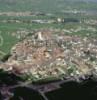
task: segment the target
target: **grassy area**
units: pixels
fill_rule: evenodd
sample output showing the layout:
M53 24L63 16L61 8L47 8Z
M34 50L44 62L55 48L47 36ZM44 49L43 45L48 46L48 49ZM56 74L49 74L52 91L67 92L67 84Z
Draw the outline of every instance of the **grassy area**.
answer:
M39 1L35 0L18 0L20 1L14 0L0 0L0 10L3 11L13 11L11 10L16 11L35 11L50 12L54 12L52 13L57 12L67 9L68 10L76 9L81 10L85 10L83 9L88 10L88 9L95 10L93 9L97 10L97 4L94 2L87 2L80 0L60 0L62 1L58 0L37 0Z
M12 47L18 40L10 34L6 33L1 33L2 39L3 37L3 43L1 47L0 45L0 58L2 58L2 57L10 52L10 50Z

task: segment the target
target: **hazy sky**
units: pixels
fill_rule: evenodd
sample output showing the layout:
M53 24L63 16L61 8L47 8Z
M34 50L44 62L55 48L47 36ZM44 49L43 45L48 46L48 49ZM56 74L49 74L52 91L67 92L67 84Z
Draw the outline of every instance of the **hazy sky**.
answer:
M74 0L75 1L97 1L97 0ZM65 1L66 0L64 0L64 1ZM71 0L69 0L69 1L70 1ZM73 0L72 0L72 1L73 1Z

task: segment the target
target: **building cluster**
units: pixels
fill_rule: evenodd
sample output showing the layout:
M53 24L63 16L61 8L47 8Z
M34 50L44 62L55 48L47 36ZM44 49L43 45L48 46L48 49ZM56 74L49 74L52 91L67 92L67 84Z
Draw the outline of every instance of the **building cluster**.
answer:
M33 34L32 36L28 37L22 41L16 44L11 50L11 57L9 57L8 61L4 62L5 63L0 64L0 68L2 68L5 70L9 71L13 71L18 74L28 74L31 79L36 81L37 80L52 78L57 78L61 79L68 78L73 78L77 80L80 78L85 79L85 77L94 74L92 75L96 75L97 73L97 40L92 38L83 37L67 35L63 34L55 34L48 31L41 31L43 32L38 32Z

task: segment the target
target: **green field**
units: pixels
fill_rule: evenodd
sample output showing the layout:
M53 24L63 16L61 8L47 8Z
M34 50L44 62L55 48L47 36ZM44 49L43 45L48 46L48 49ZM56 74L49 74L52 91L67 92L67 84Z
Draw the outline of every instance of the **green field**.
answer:
M1 46L0 47L0 58L1 58L10 52L11 47L18 41L16 38L7 33L1 33L2 39L3 37L3 42Z
M81 1L83 0L0 0L0 11L35 11L50 12L58 12L64 10L70 10L75 9L84 10L89 10L87 9L95 10L93 9L97 10L97 4L94 2L85 2L85 0ZM94 0L90 0L92 1Z

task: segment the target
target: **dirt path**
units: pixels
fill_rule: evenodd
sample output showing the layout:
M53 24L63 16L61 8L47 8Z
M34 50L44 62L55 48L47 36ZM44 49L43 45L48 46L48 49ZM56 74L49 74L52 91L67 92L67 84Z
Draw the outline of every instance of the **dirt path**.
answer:
M4 55L6 54L2 51L0 51L0 54Z
M0 46L2 46L4 42L3 38L0 34Z

